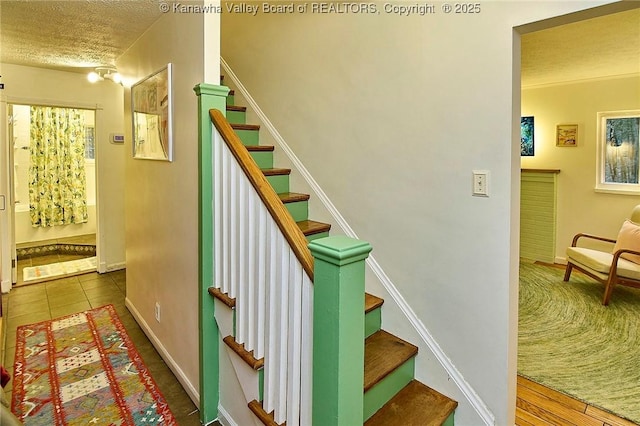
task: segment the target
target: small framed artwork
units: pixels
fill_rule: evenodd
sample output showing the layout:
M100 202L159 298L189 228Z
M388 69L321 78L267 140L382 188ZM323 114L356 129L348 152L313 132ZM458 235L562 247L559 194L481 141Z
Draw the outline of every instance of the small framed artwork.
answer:
M172 161L173 142L172 131L172 103L172 63L168 65L139 81L132 86L131 91L133 134L133 157L137 159L143 159Z
M521 156L534 156L534 116L527 116L525 117L521 117Z
M563 147L573 147L577 146L578 134L578 124L558 124L556 131L556 146Z

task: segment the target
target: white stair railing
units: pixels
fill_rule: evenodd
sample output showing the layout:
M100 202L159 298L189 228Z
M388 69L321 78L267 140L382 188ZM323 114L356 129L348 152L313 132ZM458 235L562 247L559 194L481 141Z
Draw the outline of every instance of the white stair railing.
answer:
M295 253L276 220L272 215L245 170L225 141L231 137L224 132L225 138L214 126L212 138L213 147L214 195L215 287L235 299L236 313L235 340L258 359L264 358L264 393L263 410L272 413L277 424L286 423L291 426L311 424L311 378L313 299L312 280ZM258 170L254 162L252 167Z

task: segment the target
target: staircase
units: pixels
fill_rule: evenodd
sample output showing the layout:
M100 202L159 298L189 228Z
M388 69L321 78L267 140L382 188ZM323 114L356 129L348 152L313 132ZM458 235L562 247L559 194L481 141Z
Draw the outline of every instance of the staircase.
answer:
M415 357L418 351L417 347L381 329L383 299L365 293L364 354L364 424L369 426L384 425L453 425L454 411L458 403L414 379ZM291 192L289 184L290 169L274 168L273 159L274 146L259 145L259 126L246 123L246 107L235 106L234 93L232 90L227 98L226 115L228 121L301 231L309 242L329 235L330 225L308 219L308 201L310 195ZM232 324L230 333L222 335L223 341L258 377L257 382L262 386L264 382L264 358L256 359L253 352L245 350L244 345L236 342L235 332L236 299L220 289L211 287L208 292L227 312L232 319L225 322ZM247 402L248 407L264 425L278 425L273 412L267 413L263 407L264 390L259 388L257 398Z

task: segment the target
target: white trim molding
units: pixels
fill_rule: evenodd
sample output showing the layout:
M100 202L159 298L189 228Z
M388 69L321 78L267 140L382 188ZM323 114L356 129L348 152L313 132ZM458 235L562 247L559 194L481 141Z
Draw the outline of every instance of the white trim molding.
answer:
M239 426L233 419L229 413L225 410L223 406L219 404L218 407L218 422L224 426Z
M174 374L191 399L198 408L200 406L199 401L200 400L199 391L194 387L180 367L174 360L139 312L129 298L125 298L125 305L129 310L138 324L142 329L158 352Z

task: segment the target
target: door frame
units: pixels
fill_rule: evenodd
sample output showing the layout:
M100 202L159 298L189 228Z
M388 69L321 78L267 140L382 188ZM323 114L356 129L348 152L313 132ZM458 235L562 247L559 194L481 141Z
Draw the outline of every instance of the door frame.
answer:
M95 129L102 127L102 106L98 104L90 104L75 102L54 101L35 98L9 97L1 97L0 102L0 135L5 136L0 138L0 163L6 171L5 175L0 175L0 195L5 197L4 211L1 198L0 201L0 240L0 275L2 279L0 283L0 292L5 293L10 291L13 285L17 280L17 262L15 238L15 219L13 180L13 166L12 143L9 138L9 105L32 105L93 110L95 115ZM96 215L96 256L97 264L101 265L101 239L100 235L101 223L101 218L99 214L100 196L98 173L99 163L99 150L96 142L95 157Z

